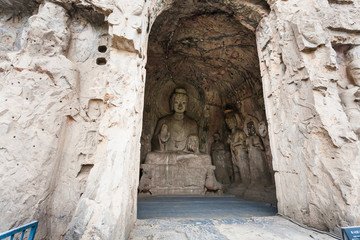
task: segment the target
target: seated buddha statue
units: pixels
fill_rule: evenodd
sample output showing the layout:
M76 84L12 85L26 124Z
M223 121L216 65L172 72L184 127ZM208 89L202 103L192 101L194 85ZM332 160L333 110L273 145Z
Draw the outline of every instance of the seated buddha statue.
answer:
M199 149L198 126L196 122L185 114L187 108L188 98L186 90L182 88L176 88L171 97L170 102L172 113L159 119L155 128L151 143L151 147L152 151L147 154L145 161L141 166L143 173L139 186L140 192L150 192L153 194L204 194L207 190L216 191L221 189L221 185L215 180L214 173L215 166L212 165L210 155L206 154L200 153Z
M198 153L199 149L198 144L198 136L197 138L198 130L197 123L192 119L185 114L186 108L187 110L188 97L185 89L177 88L172 95L170 101L171 111L172 109L173 113L164 117L159 120L155 129L152 141L152 151L163 152L177 152L177 151Z

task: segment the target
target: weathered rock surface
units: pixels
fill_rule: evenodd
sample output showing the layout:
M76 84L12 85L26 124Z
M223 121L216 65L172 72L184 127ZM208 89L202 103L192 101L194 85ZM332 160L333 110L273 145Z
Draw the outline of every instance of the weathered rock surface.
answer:
M340 2L314 1L295 1L287 2L277 1L272 7L273 11L260 23L257 33L257 39L266 109L269 127L269 134L273 159L279 211L309 225L328 230L333 230L345 225L358 225L359 204L359 141L350 124L340 100L338 86L343 79L347 79L347 75L341 69L344 64L344 53L348 48L340 47L349 44L358 45L358 37L354 37L352 29L360 27L352 16L354 12L359 13L360 9L356 3L348 5L336 5ZM335 12L344 14L342 20L334 17ZM334 48L340 50L335 53Z
M200 149L209 154L213 134L219 130L224 141L227 131L222 117L222 107L227 104L234 105L244 116L243 123L265 121L265 108L270 142L263 136L268 160L272 160L274 170L279 212L311 226L332 231L346 225L359 225L360 166L359 141L344 103L347 87L352 82L346 71L349 50L360 44L359 2L351 0L296 0L290 1L270 0L232 1L228 0L194 1L133 1L97 0L11 1L1 0L0 17L1 42L0 47L0 161L1 197L0 201L0 232L34 219L40 219L39 239L126 239L136 219L136 202L140 161L148 151L150 138L157 119L170 111L163 106L158 108L155 100L164 88L170 90L161 97L167 100L173 87L179 83L189 87L194 105L189 115L199 123ZM140 158L140 135L143 145ZM143 110L144 114L144 131L142 135ZM148 76L144 72L147 61ZM157 90L150 94L147 89ZM151 32L160 33L152 37Z
M8 30L10 37L2 49L1 80L2 118L1 122L3 137L1 143L2 160L1 177L3 183L1 191L6 195L1 201L1 213L7 221L1 226L2 231L34 219L40 219L38 234L39 239L59 238L70 239L125 239L135 219L139 164L129 156L139 151L142 101L137 102L137 96L142 93L142 87L140 83L144 81L144 64L137 54L120 51L114 48L110 51L111 41L104 15L92 11L98 4L80 4L74 3L74 7L58 2L60 4L46 3L41 5L38 13L31 17L25 16L19 20L5 8L2 29ZM102 227L105 221L107 226L106 230ZM127 128L133 124L134 128Z
M1 90L0 94L1 102L1 177L2 181L1 188L2 195L1 202L1 215L7 220L1 223L1 231L30 220L39 219L41 224L39 236L46 235L47 216L51 213L47 212L49 198L55 183L53 177L56 171L63 149L67 125L71 124L72 119L79 111L79 107L77 92L79 88L79 73L75 65L63 55L69 43L70 33L66 23L68 19L66 11L61 7L50 3L46 3L40 7L38 14L29 18L21 36L17 34L14 41L21 41L21 50L7 55L5 60L1 62Z

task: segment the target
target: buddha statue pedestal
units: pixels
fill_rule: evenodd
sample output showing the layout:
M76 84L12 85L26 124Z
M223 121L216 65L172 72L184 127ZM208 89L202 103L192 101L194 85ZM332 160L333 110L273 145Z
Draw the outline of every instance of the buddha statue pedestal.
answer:
M214 177L214 172L215 166L212 165L210 156L206 154L195 154L180 152L149 152L146 158L145 164L141 165L143 172L139 187L140 192L148 192L154 195L204 195L207 190L217 190L221 188L221 186L213 186L219 183L217 183Z

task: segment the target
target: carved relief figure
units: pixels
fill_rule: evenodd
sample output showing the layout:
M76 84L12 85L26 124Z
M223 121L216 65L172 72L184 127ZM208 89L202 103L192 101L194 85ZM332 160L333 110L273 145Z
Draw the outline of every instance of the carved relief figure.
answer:
M267 130L266 123L264 121L260 121L262 122L259 122L258 126L259 134L261 137L266 137L267 135Z
M181 151L197 153L199 152L199 141L197 136L198 132L197 123L186 115L185 113L187 106L188 101L188 97L185 89L177 88L171 97L170 103L171 109L174 113L170 115L164 117L159 120L155 129L154 135L152 141L152 150L155 151L166 152Z
M99 99L90 99L88 105L88 109L87 114L91 121L96 121L100 117L102 113L102 109L103 101Z
M347 67L347 69L349 76L353 82L356 86L360 86L360 46L355 46L357 47L353 47L348 53L349 63Z
M226 114L225 121L228 127L232 131L228 139L228 142L230 145L231 152L233 164L235 166L239 169L240 174L242 183L246 184L250 184L250 173L249 160L246 145L246 135L242 129L238 128L235 113L231 112Z
M211 146L211 156L213 164L216 167L215 172L216 179L220 182L224 184L229 184L230 182L229 166L228 165L226 156L225 145L220 139L220 135L219 133L215 133L213 137L214 137L214 141Z
M247 125L249 137L246 140L246 145L248 149L249 155L249 163L251 175L251 184L266 184L270 182L269 173L266 162L265 161L265 154L264 150L265 150L262 142L261 139L256 133L254 122L250 121Z
M340 90L340 95L341 101L344 107L344 110L349 120L352 130L360 137L360 107L359 103L360 97L360 92L359 88L360 84L360 45L351 49L347 54L349 61L347 65L347 72L350 79L352 83L347 85L344 89Z

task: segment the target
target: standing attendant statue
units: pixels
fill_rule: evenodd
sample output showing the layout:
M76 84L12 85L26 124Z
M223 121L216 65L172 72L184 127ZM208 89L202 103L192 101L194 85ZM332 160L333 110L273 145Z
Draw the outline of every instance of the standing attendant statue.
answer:
M264 186L270 183L270 178L268 169L267 164L265 158L265 150L261 139L256 133L254 122L250 121L247 125L248 133L249 136L246 140L246 145L248 149L249 155L249 163L251 175L251 184L258 185L262 185Z
M231 133L228 139L228 143L230 144L231 153L232 157L233 165L237 167L239 171L242 183L246 184L246 185L250 184L250 175L249 160L246 145L246 135L242 129L238 128L237 124L237 120L234 112L226 113L225 120L226 124L231 131Z
M223 184L229 184L230 182L230 173L228 172L229 168L227 160L228 160L226 156L225 145L220 139L220 135L219 133L215 133L213 137L214 141L211 146L211 156L213 165L216 167L215 172L216 179Z

